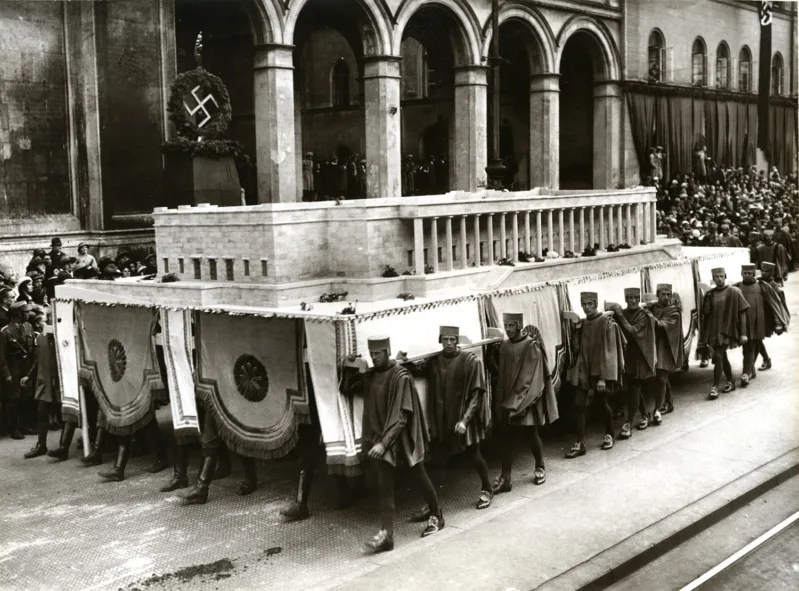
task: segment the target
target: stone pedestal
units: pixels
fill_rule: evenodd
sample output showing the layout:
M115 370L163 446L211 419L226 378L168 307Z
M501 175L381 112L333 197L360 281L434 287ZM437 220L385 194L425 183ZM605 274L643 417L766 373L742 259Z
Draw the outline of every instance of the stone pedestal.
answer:
M457 68L455 72L454 95L454 152L451 156L454 160L454 177L450 182L450 189L473 192L478 189L478 179L484 177L487 164L487 68L479 66Z
M369 56L364 59L364 73L363 77L364 91L367 174L367 198L401 197L401 118L400 105L401 95L400 58L393 56Z
M295 202L299 200L297 187L295 121L293 46L267 44L254 47L254 98L258 203L277 202Z
M533 75L530 80L530 150L529 154L530 168L530 187L547 187L555 189L559 189L559 75L555 74Z
M621 178L621 160L620 156L621 130L622 96L620 85L615 81L600 81L594 85L594 123L593 146L594 155L593 174L593 189L597 190L618 188Z
M168 207L177 207L183 205L196 205L205 203L224 207L241 205L241 186L233 157L212 158L179 153L167 153L164 158L165 164L161 188L162 192L161 203Z

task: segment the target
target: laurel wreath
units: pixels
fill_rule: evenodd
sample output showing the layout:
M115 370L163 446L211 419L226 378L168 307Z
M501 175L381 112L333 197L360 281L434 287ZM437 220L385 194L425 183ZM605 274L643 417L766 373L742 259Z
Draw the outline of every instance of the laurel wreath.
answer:
M167 110L179 136L192 140L212 140L226 131L231 119L232 111L228 92L222 80L204 69L200 67L194 70L183 73L177 76L172 85ZM184 101L196 86L200 86L203 94L212 94L218 103L218 110L207 124L201 128L196 123L187 111L184 105Z

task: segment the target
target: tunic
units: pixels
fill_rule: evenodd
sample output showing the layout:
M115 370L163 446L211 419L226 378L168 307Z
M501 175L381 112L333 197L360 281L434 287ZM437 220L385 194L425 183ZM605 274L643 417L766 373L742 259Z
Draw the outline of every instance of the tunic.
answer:
M769 245L765 244L760 244L757 248L758 257L757 258L757 268L760 269L763 262L769 262L775 264L776 268L775 273L775 277L782 279L788 274L788 257L784 247L780 244L773 242Z
M35 383L34 398L38 401L53 403L60 403L60 391L54 339L52 334L37 334L36 339L36 346L35 361L28 375L32 383Z
M430 422L431 436L447 446L452 453L458 453L486 438L490 425L491 415L483 368L479 360L474 353L460 350L452 356L442 353L429 360L426 370L432 402L432 414ZM464 435L455 434L455 425L461 421L467 424L467 429Z
M402 367L392 361L388 368L382 371L372 370L366 374L363 384L364 405L363 418L363 438L369 447L381 442L386 450L381 459L394 466L401 462L413 466L423 461L429 437L424 427L419 398L411 374Z
M747 310L749 339L760 340L765 339L766 333L765 304L760 284L755 281L751 283L744 282L737 284L749 306Z
M642 308L633 309L627 308L622 311L620 323L627 342L624 355L624 367L625 375L630 379L645 380L655 376L657 354L656 343L655 322L654 317Z
M3 390L5 397L11 400L19 400L25 393L20 384L21 379L27 376L34 361L34 338L32 329L29 323L25 322L20 325L9 324L0 331L0 375L3 381ZM11 383L6 382L11 377Z
M671 372L680 370L684 363L685 352L684 347L684 337L682 325L682 312L679 306L673 305L662 306L658 303L651 305L651 311L656 321L656 336L657 358L656 369Z
M726 285L720 288L716 286L705 294L703 304L703 317L702 334L699 341L712 347L723 346L734 348L740 346L740 338L743 334L741 316L748 309L749 305L739 289L733 286Z
M507 339L500 345L499 352L497 388L494 394L494 415L503 425L532 426L541 426L554 422L558 417L557 405L554 393L541 344L526 336L513 341Z
M573 361L568 373L568 379L571 384L592 393L599 379L605 380L608 391L620 389L623 381L624 369L624 355L625 339L617 324L610 317L598 313L594 318L585 318L576 332L573 342Z

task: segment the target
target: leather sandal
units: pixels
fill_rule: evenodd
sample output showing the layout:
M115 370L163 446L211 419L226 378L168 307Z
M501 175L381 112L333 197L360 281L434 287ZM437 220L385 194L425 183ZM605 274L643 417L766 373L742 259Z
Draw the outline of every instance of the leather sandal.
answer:
M438 532L445 527L445 521L443 517L443 511L437 515L431 515L429 519L426 528L422 531L421 537L423 538Z
M583 442L576 442L571 448L565 455L565 458L572 459L580 456L584 456L586 454L586 450L585 446Z
M763 361L762 365L758 368L760 372L761 371L766 371L772 368L772 364L771 359L768 359Z
M481 510L489 507L493 499L493 492L490 490L482 490L479 497L476 505L476 509Z
M733 381L728 381L724 387L722 391L724 393L728 393L737 389Z
M718 398L719 394L717 386L713 386L710 391L708 398L710 400L715 400Z
M543 485L546 481L546 471L544 467L536 467L534 473L534 479L533 481L535 485Z
M613 448L614 444L614 439L612 435L608 434L606 434L603 439L603 442L601 448L603 450L609 450Z
M493 483L492 491L493 495L494 495L512 491L512 485L511 480L507 478L503 475L498 476Z
M366 546L376 553L393 550L394 546L393 536L391 536L385 529L381 529L372 539L366 542Z

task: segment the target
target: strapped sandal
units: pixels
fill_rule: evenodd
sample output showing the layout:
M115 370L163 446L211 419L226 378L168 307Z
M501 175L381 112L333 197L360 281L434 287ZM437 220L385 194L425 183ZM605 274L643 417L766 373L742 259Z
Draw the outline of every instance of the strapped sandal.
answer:
M653 417L653 425L658 426L662 425L663 419L662 421L662 416L660 410L655 410Z
M645 430L648 428L650 420L648 414L643 416L640 423L638 424L637 429L640 430Z
M741 387L747 387L749 384L750 379L749 375L745 374L742 374L741 379Z
M536 467L534 473L534 481L533 481L535 485L543 485L546 481L546 472L544 467Z
M512 485L511 480L507 478L503 475L501 475L495 479L492 487L492 491L493 495L494 495L512 491Z
M710 391L709 396L708 394L708 399L712 400L716 400L717 399L719 395L718 388L715 386L713 386Z
M394 546L393 536L389 535L387 531L382 528L372 539L366 542L366 546L376 553L393 550Z
M724 393L728 393L737 389L733 381L728 381L724 387L722 391Z
M659 409L662 415L667 414L674 412L674 406L672 402L664 402L663 406Z
M772 368L772 364L771 359L766 359L758 369L760 370L758 371L766 371Z
M603 442L601 448L603 450L609 450L613 448L614 444L614 439L612 435L608 434L606 434L603 439Z
M620 433L618 438L621 440L625 440L630 438L632 434L632 428L630 423L626 421L623 425Z
M428 523L421 536L423 538L438 532L445 527L445 522L443 516L443 512L438 515L431 515L428 521Z
M565 455L566 459L572 459L586 454L586 450L585 446L583 442L576 442L571 448Z
M493 492L489 490L482 490L479 497L476 505L476 509L481 510L489 507L493 499Z

